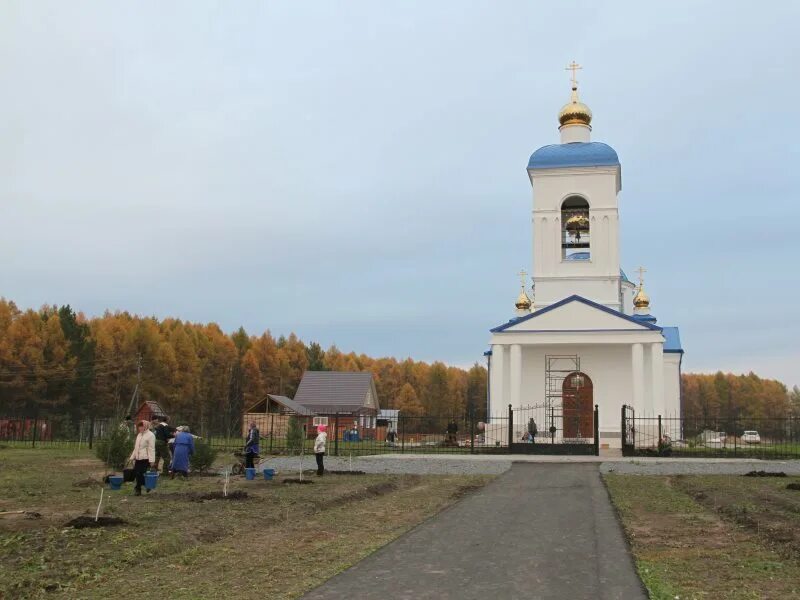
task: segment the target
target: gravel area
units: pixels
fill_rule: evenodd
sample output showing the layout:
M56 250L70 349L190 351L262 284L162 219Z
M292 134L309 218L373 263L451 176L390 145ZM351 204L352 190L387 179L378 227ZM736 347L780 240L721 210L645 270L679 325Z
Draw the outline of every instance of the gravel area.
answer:
M531 462L572 464L578 462L592 462L597 464L601 473L653 475L702 474L724 474L739 475L752 471L781 471L789 475L800 475L800 461L772 461L717 459L687 459L621 458L606 460L590 457L553 457L466 455L451 456L399 455L374 455L362 457L353 457L352 462L346 457L325 457L325 465L328 470L353 470L376 474L462 474L466 475L483 474L500 474L510 469L513 462ZM263 467L273 468L285 474L299 471L301 460L297 457L277 457L264 461ZM302 469L309 470L317 468L313 456L304 456Z

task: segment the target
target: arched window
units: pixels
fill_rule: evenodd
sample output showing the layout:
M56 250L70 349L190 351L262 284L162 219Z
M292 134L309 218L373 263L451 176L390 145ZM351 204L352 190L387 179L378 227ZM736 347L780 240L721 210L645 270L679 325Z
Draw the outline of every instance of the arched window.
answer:
M589 204L585 199L577 196L573 196L566 199L563 203L561 209L562 237L562 259L572 261L591 260L590 235Z

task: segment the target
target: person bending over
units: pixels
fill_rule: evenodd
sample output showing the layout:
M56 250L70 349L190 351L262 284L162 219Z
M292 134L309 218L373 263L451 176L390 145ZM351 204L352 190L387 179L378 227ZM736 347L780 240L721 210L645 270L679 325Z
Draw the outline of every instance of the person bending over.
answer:
M245 444L245 450L246 468L254 468L254 459L259 455L259 448L260 434L255 422L251 422Z

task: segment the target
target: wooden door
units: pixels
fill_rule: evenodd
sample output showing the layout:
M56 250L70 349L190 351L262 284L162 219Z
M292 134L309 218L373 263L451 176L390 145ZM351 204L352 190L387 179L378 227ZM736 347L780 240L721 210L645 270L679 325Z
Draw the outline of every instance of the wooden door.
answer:
M563 437L569 439L585 438L593 438L593 385L591 379L583 373L575 372L566 377L562 386L562 403Z

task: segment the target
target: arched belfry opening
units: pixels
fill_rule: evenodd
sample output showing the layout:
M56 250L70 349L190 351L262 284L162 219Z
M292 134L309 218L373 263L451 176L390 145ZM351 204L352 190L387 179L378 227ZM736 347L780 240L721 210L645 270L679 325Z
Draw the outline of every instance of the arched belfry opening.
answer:
M574 261L591 260L589 205L585 198L578 196L571 196L564 200L561 207L562 260Z

